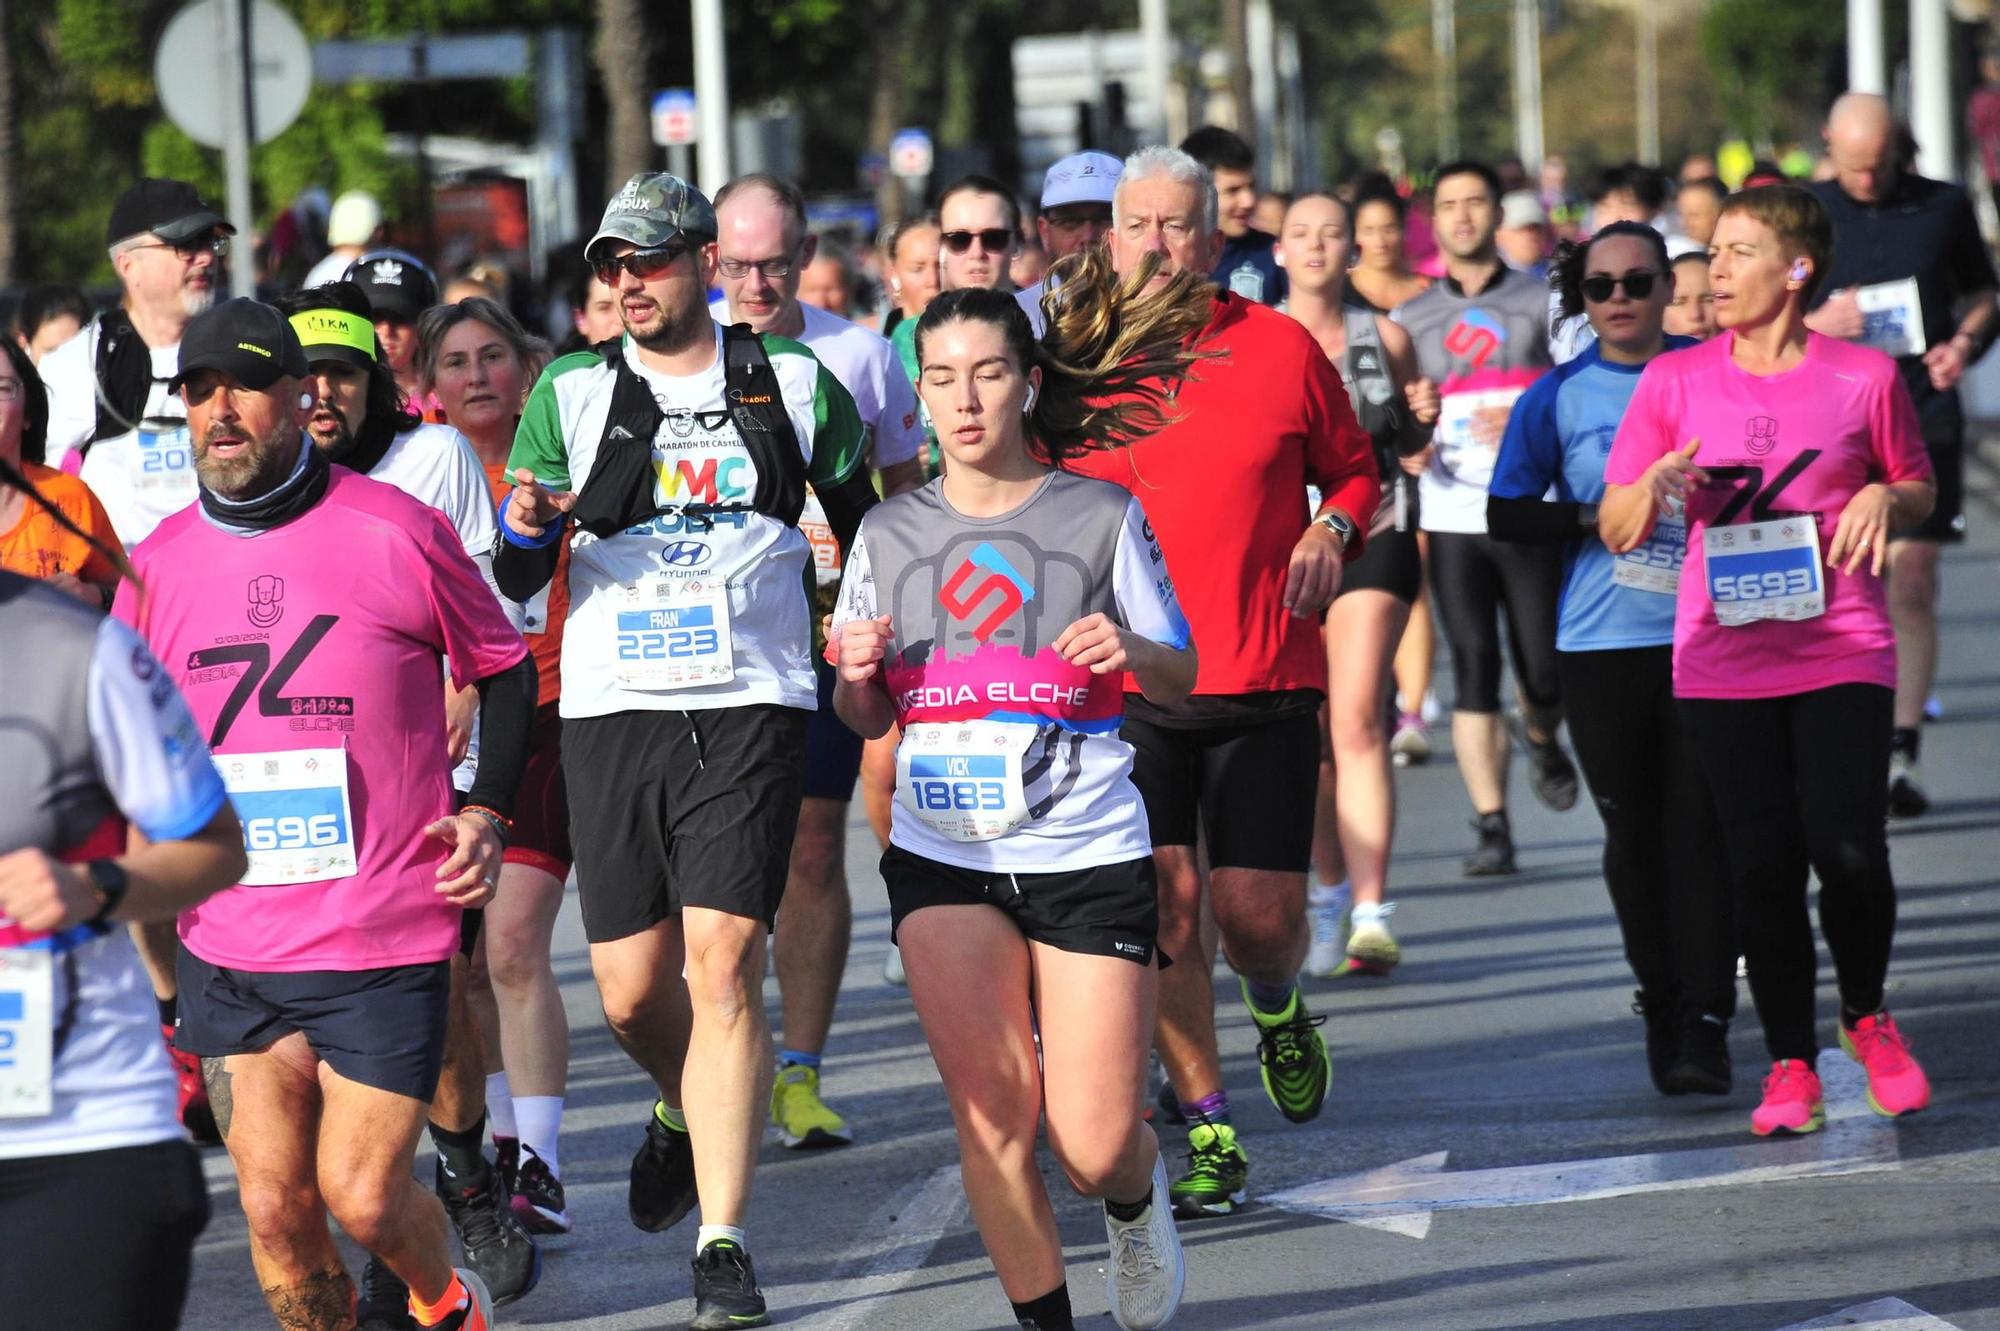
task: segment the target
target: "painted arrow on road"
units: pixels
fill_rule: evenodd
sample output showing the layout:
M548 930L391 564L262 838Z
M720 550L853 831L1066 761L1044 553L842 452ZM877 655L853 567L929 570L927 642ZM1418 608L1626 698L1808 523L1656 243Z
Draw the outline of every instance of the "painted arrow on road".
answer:
M1900 1299L1891 1297L1847 1308L1824 1317L1786 1327L1779 1331L1959 1331L1953 1325Z
M1894 1170L1900 1166L1894 1123L1870 1114L1862 1103L1864 1083L1860 1070L1846 1058L1834 1053L1819 1061L1830 1110L1828 1124L1819 1134L1726 1147L1446 1172L1447 1151L1439 1151L1368 1171L1284 1190L1261 1198L1267 1205L1417 1238L1426 1236L1435 1211L1533 1206L1654 1192Z

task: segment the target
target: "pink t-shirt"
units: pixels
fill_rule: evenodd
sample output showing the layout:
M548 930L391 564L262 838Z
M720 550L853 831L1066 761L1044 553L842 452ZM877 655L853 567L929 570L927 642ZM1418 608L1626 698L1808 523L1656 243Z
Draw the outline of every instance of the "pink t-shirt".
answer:
M435 872L448 848L423 830L454 807L444 726L443 661L448 658L461 688L515 665L527 651L443 515L394 488L336 466L324 500L295 522L247 537L219 530L193 505L163 522L131 555L149 591L143 599L123 584L113 612L139 629L180 685L233 793L251 852L251 877L179 916L183 944L210 964L258 972L355 971L441 961L457 947L461 912L437 894ZM297 875L318 856L351 855L351 873L257 886L260 847L267 848L265 877ZM274 757L297 750L336 750L329 762ZM337 768L346 767L343 810Z
M1931 472L1914 409L1889 356L1812 332L1801 364L1777 375L1755 377L1732 362L1733 332L1698 346L1661 355L1647 365L1618 431L1604 475L1608 484L1631 485L1665 452L1701 440L1694 461L1711 475L1711 485L1693 493L1688 506L1687 554L1678 587L1674 650L1675 694L1692 698L1756 698L1792 695L1848 682L1895 686L1895 644L1881 580L1864 566L1852 576L1825 567L1826 612L1801 621L1766 620L1733 627L1719 624L1707 589L1702 535L1710 525L1744 523L1810 513L1817 524L1822 562L1844 507L1865 484L1925 479Z

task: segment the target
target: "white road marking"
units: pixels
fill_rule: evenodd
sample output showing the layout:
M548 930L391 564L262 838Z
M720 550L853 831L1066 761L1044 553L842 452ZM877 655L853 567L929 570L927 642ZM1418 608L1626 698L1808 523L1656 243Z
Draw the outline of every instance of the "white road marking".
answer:
M1826 1316L1782 1328L1778 1331L1960 1331L1956 1327L1897 1298L1890 1297L1847 1308Z
M879 1315L884 1305L927 1260L944 1234L969 1222L967 1204L958 1165L936 1169L913 1194L899 1194L855 1230L860 1235L878 1234L881 1238L835 1268L828 1276L782 1291L766 1288L767 1301L774 1307L814 1304L833 1305L794 1324L797 1331L856 1331Z
M1892 1170L1900 1167L1895 1125L1868 1112L1863 1101L1865 1078L1855 1063L1835 1051L1822 1055L1820 1065L1830 1116L1823 1131L1806 1137L1756 1142L1739 1146L1451 1172L1443 1170L1448 1153L1440 1151L1368 1171L1284 1190L1261 1198L1269 1205L1417 1238L1426 1237L1434 1211L1544 1205L1654 1192Z

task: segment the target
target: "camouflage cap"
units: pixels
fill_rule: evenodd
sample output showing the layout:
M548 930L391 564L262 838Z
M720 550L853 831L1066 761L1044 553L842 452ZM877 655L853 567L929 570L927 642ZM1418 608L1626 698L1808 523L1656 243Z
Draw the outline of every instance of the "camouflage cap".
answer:
M598 230L584 249L586 259L597 259L602 242L621 239L643 249L661 246L685 234L697 243L713 242L719 232L712 202L691 184L669 173L639 173L631 177L607 206Z

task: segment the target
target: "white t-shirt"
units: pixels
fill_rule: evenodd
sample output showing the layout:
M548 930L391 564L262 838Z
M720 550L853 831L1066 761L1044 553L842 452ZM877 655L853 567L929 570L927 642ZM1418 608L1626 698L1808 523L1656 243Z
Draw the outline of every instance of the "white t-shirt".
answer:
M129 549L146 539L162 520L195 501L197 486L184 403L166 387L178 369L179 345L151 349L152 383L137 429L90 444L81 461L80 476L102 502L122 543ZM51 401L46 455L49 465L78 474L76 454L84 449L97 425L96 357L102 325L94 319L75 336L46 355L38 368Z

